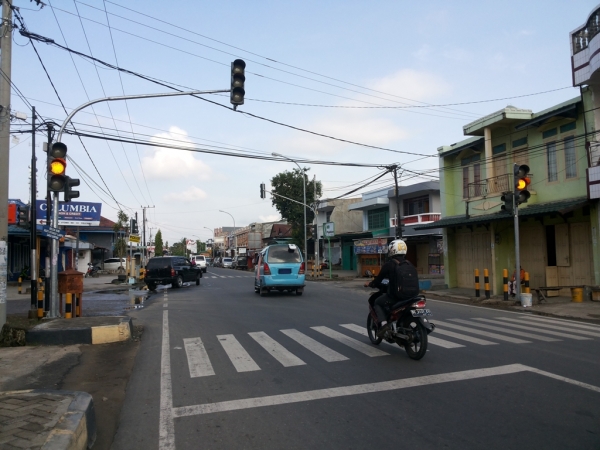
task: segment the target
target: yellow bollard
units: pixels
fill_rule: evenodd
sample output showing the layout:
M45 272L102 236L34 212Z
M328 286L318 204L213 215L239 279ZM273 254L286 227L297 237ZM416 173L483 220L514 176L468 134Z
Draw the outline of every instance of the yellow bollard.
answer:
M72 317L72 294L68 293L66 294L65 307L65 318L67 319L71 319Z
M503 297L506 302L508 299L508 269L503 269Z
M37 315L38 319L39 319L43 318L44 314L44 291L42 290L38 290L37 295Z
M479 273L479 269L475 269L474 271L475 283L475 295L478 299L480 296L480 290Z
M489 277L489 273L488 269L484 269L484 281L485 293L486 299L490 299L490 292Z
M20 276L18 279L18 294L22 294L22 279Z
M529 272L525 272L524 275L524 287L523 292L526 293L530 293L530 277Z

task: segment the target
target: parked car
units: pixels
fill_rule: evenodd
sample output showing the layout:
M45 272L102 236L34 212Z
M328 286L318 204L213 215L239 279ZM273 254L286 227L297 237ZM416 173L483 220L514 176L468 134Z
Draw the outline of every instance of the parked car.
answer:
M207 257L205 258L207 267L212 267L213 265L213 258Z
M225 268L232 268L232 262L233 264L232 258L228 257L224 257L222 260L222 267Z
M126 258L122 258L114 257L115 258L111 258L104 260L104 263L102 269L108 271L115 271L124 272L126 269Z
M255 269L254 288L255 292L263 296L267 295L271 290L295 292L298 295L302 295L305 285L305 264L301 253L295 244L276 244L268 246L261 251Z
M236 269L247 270L248 266L247 256L245 255L239 255L234 258L234 264L233 268Z
M202 272L206 274L207 268L206 257L203 255L192 255L190 259L194 263L201 268Z
M148 262L146 269L144 280L149 290L155 290L157 285L171 284L175 288L179 288L186 282L191 282L195 281L198 286L202 277L202 271L199 266L193 264L189 259L179 256L152 257Z
M221 267L222 265L221 257L215 257L213 261L213 266L216 267Z

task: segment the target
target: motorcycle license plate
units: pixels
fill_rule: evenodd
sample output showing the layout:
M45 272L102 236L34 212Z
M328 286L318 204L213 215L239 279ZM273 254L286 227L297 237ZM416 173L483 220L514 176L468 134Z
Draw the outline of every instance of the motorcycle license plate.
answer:
M428 309L415 309L410 311L414 317L428 316L432 315L431 311Z

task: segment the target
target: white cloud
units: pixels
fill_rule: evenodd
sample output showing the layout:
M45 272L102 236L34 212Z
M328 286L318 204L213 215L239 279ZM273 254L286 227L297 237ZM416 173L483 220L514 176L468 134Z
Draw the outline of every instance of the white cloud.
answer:
M394 96L409 98L415 100L424 101L430 99L437 99L441 96L447 95L451 89L451 85L441 77L435 74L429 72L410 69L403 69L393 74L374 81L370 83L369 87L378 91L387 93ZM401 102L402 99L395 99ZM394 97L389 98L394 99Z
M144 157L142 162L144 169L146 175L155 179L179 179L194 176L195 179L204 180L210 179L212 175L212 169L206 164L196 157L194 152L157 147L150 155ZM171 126L168 133L161 133L152 137L151 141L158 144L162 143L166 144L192 148L193 145L186 132L178 127Z
M206 192L199 188L194 186L193 186L182 192L174 192L163 196L163 199L168 202L182 202L189 203L205 199L207 196Z
M263 215L259 216L260 221L263 222L273 222L277 221L281 219L281 216L277 214L272 214L270 215L265 216Z

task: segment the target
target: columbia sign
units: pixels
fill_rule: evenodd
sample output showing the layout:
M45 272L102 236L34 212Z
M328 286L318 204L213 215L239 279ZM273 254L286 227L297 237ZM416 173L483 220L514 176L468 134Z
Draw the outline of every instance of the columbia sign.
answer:
M102 203L74 202L59 202L58 221L58 226L99 226L100 221ZM37 216L37 224L44 225L48 225L47 212L47 205L45 200L36 200Z

